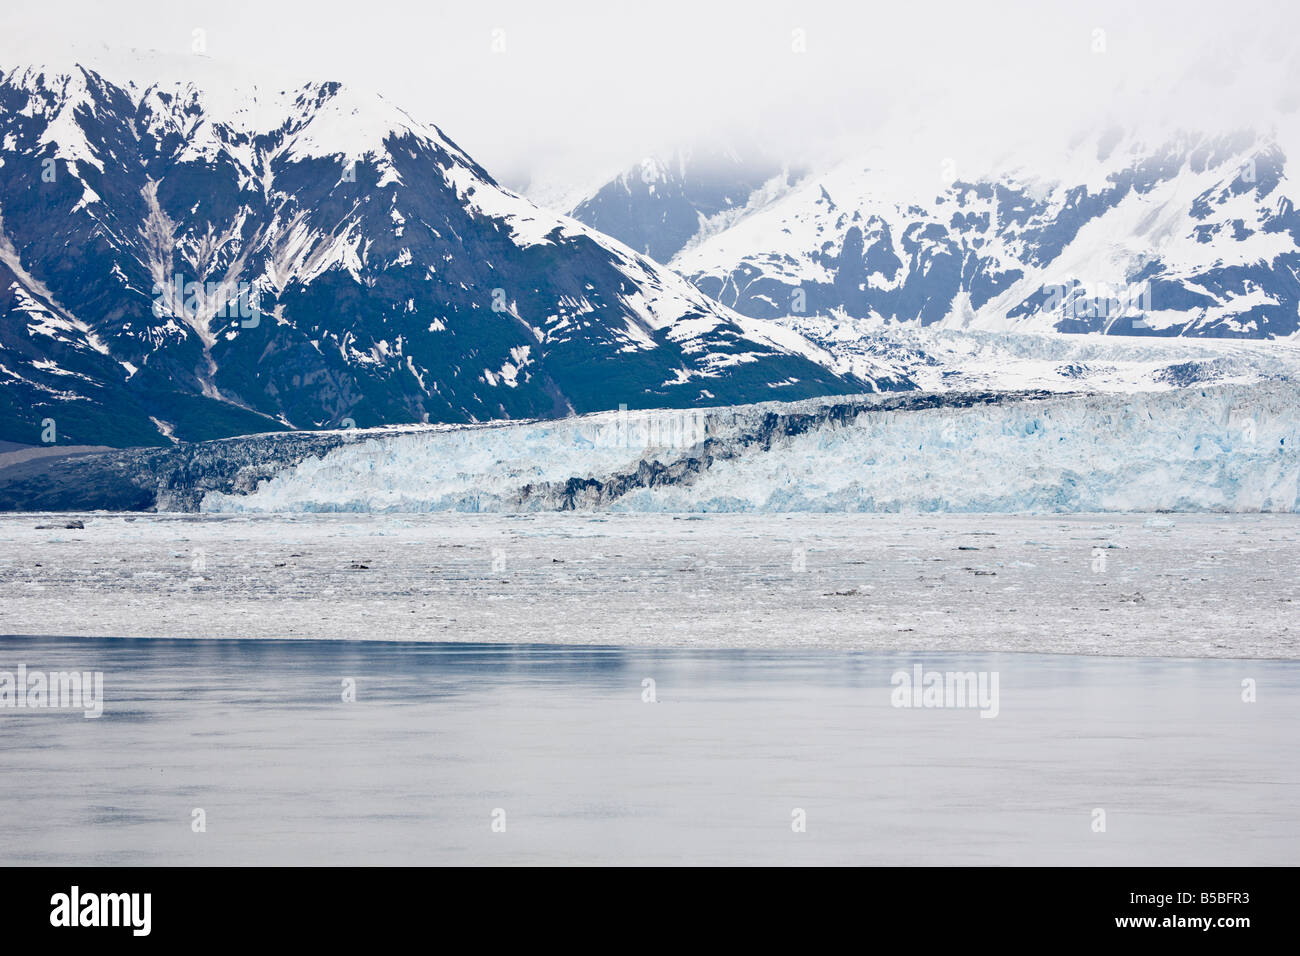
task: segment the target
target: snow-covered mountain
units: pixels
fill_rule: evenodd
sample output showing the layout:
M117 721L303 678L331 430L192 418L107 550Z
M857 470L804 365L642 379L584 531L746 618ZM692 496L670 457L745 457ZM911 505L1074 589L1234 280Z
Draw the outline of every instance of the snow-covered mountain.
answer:
M0 439L36 443L51 419L59 442L122 445L327 425L552 417L612 407L678 407L845 393L904 385L887 377L856 381L831 372L827 355L792 332L736 315L646 257L578 222L544 211L502 186L446 136L383 99L327 82L284 90L206 91L188 83L118 85L89 68L60 72L27 67L0 74Z
M677 254L669 264L709 295L747 315L762 318L807 315L1000 331L1100 332L1155 336L1281 337L1300 330L1300 188L1288 171L1283 137L1248 132L1212 135L1171 132L1154 142L1113 129L1079 142L1060 171L1008 168L944 184L942 163L932 177L878 163L848 162L803 180L799 187Z
M799 170L783 165L752 144L719 146L711 144L693 148L682 148L646 157L579 200L569 212L572 217L619 240L658 261L667 263L686 246L726 227L731 222L789 190L799 177Z

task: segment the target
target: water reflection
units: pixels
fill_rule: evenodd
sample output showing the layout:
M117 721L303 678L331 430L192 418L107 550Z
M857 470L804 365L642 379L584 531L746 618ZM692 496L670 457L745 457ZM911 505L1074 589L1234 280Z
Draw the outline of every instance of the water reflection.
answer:
M1300 847L1300 772L1288 755L1300 728L1300 663L1126 659L1050 655L700 650L526 645L0 638L0 669L103 670L105 716L85 721L78 712L0 710L0 862L9 863L1047 863L1233 864L1293 862ZM923 671L998 672L1001 700L997 719L983 720L974 709L891 707L891 674L920 665ZM192 832L193 809L205 810L207 832ZM807 832L790 828L796 808L807 812ZM506 833L490 829L496 809L505 810ZM1106 832L1093 831L1093 813L1106 810ZM1254 681L1256 702L1243 702L1243 681ZM356 702L344 702L345 679L354 682Z

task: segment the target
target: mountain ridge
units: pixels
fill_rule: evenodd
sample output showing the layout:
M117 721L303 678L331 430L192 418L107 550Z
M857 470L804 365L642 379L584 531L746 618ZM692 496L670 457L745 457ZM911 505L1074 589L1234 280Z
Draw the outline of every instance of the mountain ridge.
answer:
M1146 336L1281 338L1300 332L1300 190L1285 168L1295 145L1282 126L1209 132L1161 126L1138 135L1119 125L1100 125L1063 148L1013 149L961 176L951 156L926 167L900 142L804 167L798 181L760 190L739 174L704 191L745 196L683 243L672 228L647 237L646 224L668 200L626 172L598 191L605 205L579 204L571 213L619 237L672 249L666 263L711 297L754 318L783 320L803 317L1002 332L1096 332ZM697 188L683 166L672 197L679 204ZM617 199L624 207L616 217L607 208Z
M960 179L926 194L891 189L889 171L851 161L807 180L788 195L671 259L670 264L708 294L745 314L768 319L803 314L999 331L1097 332L1163 336L1288 338L1300 330L1300 216L1282 148L1271 135L1183 133L1151 144L1109 129L1077 145L1074 166L1057 177L1039 177L1021 170Z
M837 375L824 351L784 329L770 328L719 306L668 270L580 223L542 210L499 184L438 128L415 120L389 102L331 82L232 97L218 107L193 83L118 86L89 68L59 75L33 67L0 71L0 397L4 439L34 444L53 421L58 441L103 444L153 444L284 428L553 417L626 405L680 407L906 387L888 376L866 382Z

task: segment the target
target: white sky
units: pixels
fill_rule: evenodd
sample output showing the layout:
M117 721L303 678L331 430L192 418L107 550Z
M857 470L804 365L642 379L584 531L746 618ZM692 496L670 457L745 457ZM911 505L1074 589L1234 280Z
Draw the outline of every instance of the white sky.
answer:
M1139 128L1164 124L1296 123L1300 101L1300 58L1293 49L1300 32L1300 4L1283 0L1146 0L957 2L782 0L463 0L457 3L396 0L244 0L198 3L187 0L141 0L127 5L86 0L7 1L0 15L0 66L103 58L127 65L137 60L131 49L161 51L172 75L188 71L193 30L205 29L208 57L241 83L335 78L383 93L421 119L435 123L503 181L519 186L534 174L578 183L635 162L651 151L711 135L749 134L783 155L889 141L913 151L917 162L989 154L1012 144L1046 140L1111 119ZM494 30L504 31L505 52L493 52ZM795 29L804 31L807 52L795 52Z

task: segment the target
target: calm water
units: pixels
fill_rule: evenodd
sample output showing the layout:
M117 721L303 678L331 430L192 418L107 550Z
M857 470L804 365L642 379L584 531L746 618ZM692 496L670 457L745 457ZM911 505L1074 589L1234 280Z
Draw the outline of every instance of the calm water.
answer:
M98 721L74 711L0 710L0 864L526 863L1205 864L1295 863L1300 857L1300 770L1293 758L1300 729L1300 662L1092 658L1048 655L638 649L456 644L0 638L0 670L102 670L106 702ZM988 720L976 710L891 707L891 675L920 663L926 670L998 672L1000 714ZM1257 703L1242 702L1242 680L1256 681ZM191 831L194 808L205 810L207 831ZM806 812L806 833L791 830L794 809ZM341 700L345 677L356 683L356 702ZM1092 831L1096 808L1106 810L1106 832ZM653 680L657 703L642 702L646 678ZM504 810L505 833L491 829L497 809Z

